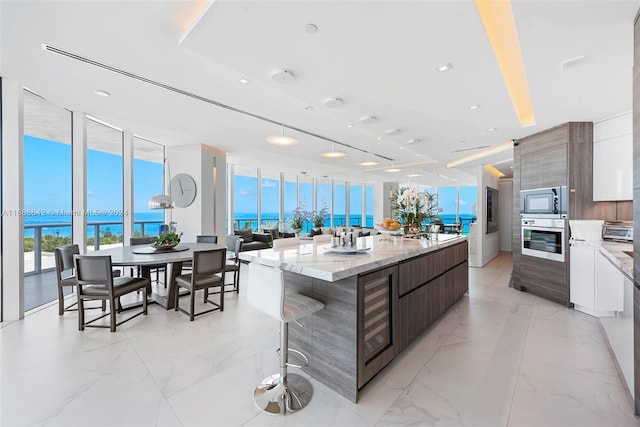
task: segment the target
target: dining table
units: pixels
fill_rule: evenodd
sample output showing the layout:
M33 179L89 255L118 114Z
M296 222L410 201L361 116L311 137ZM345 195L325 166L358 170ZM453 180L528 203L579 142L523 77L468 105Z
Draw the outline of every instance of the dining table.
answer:
M151 268L160 264L168 265L168 280L166 293L150 292L149 297L150 302L156 303L168 310L175 308L175 303L177 288L174 280L182 273L183 262L193 260L194 252L208 250L226 248L227 245L206 243L179 243L176 247L164 249L156 249L149 245L120 246L86 253L91 256L111 256L112 266L129 266L140 267L142 277L151 279Z

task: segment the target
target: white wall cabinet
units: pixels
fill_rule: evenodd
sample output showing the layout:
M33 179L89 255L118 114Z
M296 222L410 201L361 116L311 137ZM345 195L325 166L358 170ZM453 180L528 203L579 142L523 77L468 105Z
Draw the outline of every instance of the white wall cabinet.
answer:
M574 305L575 309L597 317L604 317L615 316L616 312L624 311L624 274L601 253L599 247L582 246L578 245L570 248L571 263L570 268L570 300Z
M593 201L633 200L633 147L632 124L632 114L630 112L609 119L594 123L593 170Z

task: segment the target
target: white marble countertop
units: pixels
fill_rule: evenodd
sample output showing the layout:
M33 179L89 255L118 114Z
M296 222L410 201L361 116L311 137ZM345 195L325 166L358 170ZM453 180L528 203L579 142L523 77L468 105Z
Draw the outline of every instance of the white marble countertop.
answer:
M620 270L631 279L633 279L633 273L634 269L632 257L624 253L624 251L633 252L633 243L606 241L577 241L571 240L571 245L578 246L587 246L600 248L600 252L616 266Z
M266 249L250 251L240 253L240 258L245 261L256 262L310 277L332 282L391 264L466 240L468 237L446 234L439 234L437 240L392 238L380 235L357 238L357 248L363 251L356 253L336 253L331 250L331 246L327 242L316 244L303 242L300 246L289 247L276 250L272 249Z

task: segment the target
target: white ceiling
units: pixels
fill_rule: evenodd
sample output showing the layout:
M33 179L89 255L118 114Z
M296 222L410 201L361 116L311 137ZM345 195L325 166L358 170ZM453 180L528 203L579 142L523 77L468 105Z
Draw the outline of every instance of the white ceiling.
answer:
M190 31L186 31L205 1L12 1L0 0L0 73L59 105L86 113L164 145L206 143L226 150L235 164L356 181L406 181L405 174L414 170L424 173L411 181L427 185L475 185L476 165L497 162L496 167L509 172L510 151L449 170L444 164L476 151L474 147L495 146L570 121L596 121L631 109L633 48L633 22L640 1L564 1L512 0L512 4L537 124L527 128L520 127L473 1L214 1ZM356 147L362 151L347 149L348 159L328 160L319 156L333 145L323 139L287 129L302 142L294 148L267 145L265 136L280 133L278 122ZM355 165L366 157L366 150L408 166L396 175ZM150 83L41 49L44 43L154 82ZM271 73L283 68L293 71L296 80L286 84L273 82ZM341 97L345 102L340 107L328 108L322 102L328 97ZM273 121L265 121L215 105L220 103ZM560 62L583 55L585 60L563 69ZM360 124L360 117L373 114L378 120L370 124ZM454 69L438 74L436 66L449 62ZM317 25L317 34L306 33L306 24ZM401 129L399 136L386 136L387 129ZM94 89L112 93L107 98L94 95ZM422 139L420 144L408 145L410 139ZM240 77L248 78L249 84L239 84ZM468 107L479 103L477 111Z

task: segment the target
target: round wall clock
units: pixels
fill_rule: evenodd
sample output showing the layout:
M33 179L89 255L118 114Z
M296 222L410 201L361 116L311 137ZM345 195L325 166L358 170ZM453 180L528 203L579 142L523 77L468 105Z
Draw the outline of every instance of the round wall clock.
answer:
M171 179L170 183L171 197L177 207L187 207L195 200L196 192L196 184L193 178L187 174L178 174Z

